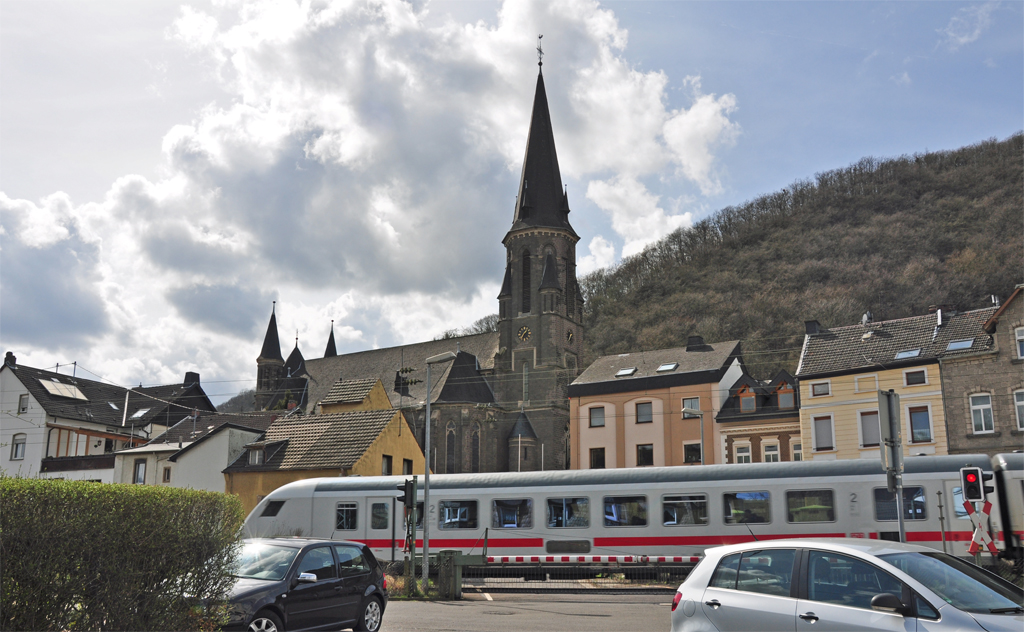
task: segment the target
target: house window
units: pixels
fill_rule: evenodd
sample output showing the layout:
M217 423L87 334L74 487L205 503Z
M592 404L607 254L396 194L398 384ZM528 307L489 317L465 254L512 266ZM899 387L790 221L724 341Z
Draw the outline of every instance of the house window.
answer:
M741 412L747 413L748 412L754 412L756 407L755 402L755 395L748 391L746 391L741 394L740 398L741 406L740 405Z
M403 459L403 472L402 470L403 475L411 475L413 472L413 461L410 459Z
M637 418L636 423L652 423L653 419L652 402L646 402L636 404L636 412Z
M162 479L164 483L171 483L171 467L164 467L163 470L163 479Z
M146 459L137 459L134 461L133 480L133 484L145 484L146 468Z
M683 408L694 410L701 410L700 405L700 397L694 398L684 398L682 401ZM683 413L683 419L697 419L701 418L701 415L689 413Z
M926 370L922 369L921 370L909 371L904 372L905 385L908 386L923 385L927 384Z
M11 460L21 460L25 458L27 435L23 433L14 434L12 441Z
M654 466L654 457L653 444L639 444L636 446L637 466Z
M831 415L813 417L814 451L830 451L835 449L833 428Z
M763 463L776 463L780 461L780 455L779 444L763 444L762 448L763 450Z
M991 398L990 394L979 394L970 396L970 405L974 434L994 432Z
M867 376L855 377L855 392L859 393L864 392L868 392L877 390L877 376L873 375Z
M750 445L735 445L734 450L735 461L737 464L744 463L751 463L751 449Z
M605 448L590 448L590 469L605 469Z
M795 394L793 390L787 387L787 388L778 391L778 409L791 409L795 407Z
M248 455L248 464L254 466L259 465L263 465L265 461L265 451L259 447L254 449L250 449Z
M593 407L589 409L589 423L590 427L605 427L605 411L604 407Z
M1019 430L1024 430L1024 391L1017 391L1014 393L1017 422L1017 426Z
M683 445L684 457L684 464L698 464L702 462L701 453L701 445L698 443L689 443Z
M824 382L811 383L811 397L821 397L830 395L830 382Z
M382 456L382 467L381 474L384 476L390 476L392 473L392 456L386 454Z
M860 412L861 447L878 447L880 444L880 433L879 416L878 411Z
M791 443L792 461L802 461L802 443Z
M928 406L908 407L908 416L910 421L911 431L911 443L924 443L932 441L932 437L930 411Z
M19 414L28 412L29 400L29 394L23 394L19 396L19 403L18 408Z
M1015 329L1015 339L1016 343L1017 357L1024 360L1024 327Z

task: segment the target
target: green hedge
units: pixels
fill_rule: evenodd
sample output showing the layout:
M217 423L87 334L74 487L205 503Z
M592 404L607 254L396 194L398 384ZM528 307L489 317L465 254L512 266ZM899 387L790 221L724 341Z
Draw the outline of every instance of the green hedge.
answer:
M217 493L152 486L107 484L0 476L0 579L3 593L0 602L0 630L179 630L217 628L216 609L201 606L218 601L232 585L231 569L243 515L238 497Z

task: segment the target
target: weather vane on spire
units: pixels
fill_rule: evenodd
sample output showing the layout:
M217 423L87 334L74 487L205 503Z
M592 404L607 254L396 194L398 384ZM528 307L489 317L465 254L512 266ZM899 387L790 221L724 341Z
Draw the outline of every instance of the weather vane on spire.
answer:
M542 59L544 54L542 47L542 43L541 41L543 37L541 33L538 37L538 45L536 49L538 54L538 67L543 65Z

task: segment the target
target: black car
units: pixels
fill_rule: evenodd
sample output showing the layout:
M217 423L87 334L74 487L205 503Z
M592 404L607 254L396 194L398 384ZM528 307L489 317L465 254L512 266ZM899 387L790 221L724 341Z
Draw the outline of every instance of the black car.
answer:
M236 582L229 596L229 620L223 629L253 632L274 632L349 628L370 632L376 632L380 627L387 602L386 581L381 567L369 548L358 542L294 538L262 538L244 540L235 573Z

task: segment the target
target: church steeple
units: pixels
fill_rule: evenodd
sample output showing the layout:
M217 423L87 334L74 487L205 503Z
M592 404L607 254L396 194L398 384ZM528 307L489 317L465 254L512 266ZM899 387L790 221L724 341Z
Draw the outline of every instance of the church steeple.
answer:
M275 301L263 344L260 354L257 361L264 360L276 360L283 363L284 359L281 353L276 317L276 301Z
M261 410L268 404L270 395L276 390L285 370L285 362L281 352L276 319L276 301L275 301L260 355L257 359L257 373L256 404L257 410Z
M337 352L333 328L333 319L331 322L331 328L329 338L324 354L325 358L329 357L333 357L337 356Z

